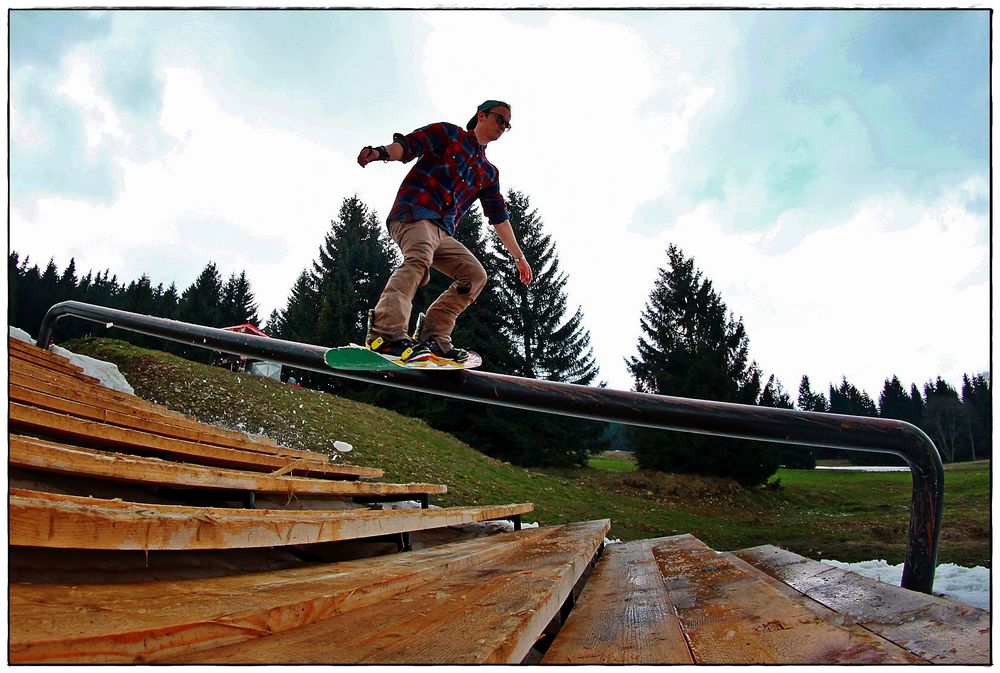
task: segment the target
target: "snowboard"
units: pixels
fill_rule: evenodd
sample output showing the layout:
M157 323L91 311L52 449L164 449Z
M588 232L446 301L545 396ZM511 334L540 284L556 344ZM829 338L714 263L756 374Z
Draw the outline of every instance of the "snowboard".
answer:
M482 364L482 357L471 351L469 359L462 363L436 361L432 358L421 362L407 363L401 362L389 356L382 355L363 346L355 344L349 344L348 346L332 348L327 351L324 358L327 365L333 369L370 371L389 370L404 368L409 369L417 369L425 371L451 371L476 368Z

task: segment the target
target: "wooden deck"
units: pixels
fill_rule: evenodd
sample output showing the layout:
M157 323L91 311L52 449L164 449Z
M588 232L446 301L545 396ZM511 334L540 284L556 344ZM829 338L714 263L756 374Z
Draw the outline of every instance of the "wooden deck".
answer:
M730 553L716 552L688 534L604 546L611 522L603 520L504 532L458 529L492 519L515 519L534 510L531 503L439 508L428 505L446 485L381 483L378 467L334 462L327 456L206 424L125 393L109 390L64 358L12 339L9 348L9 661L14 664L147 663L204 664L841 664L990 664L990 619L983 610L877 583L767 546ZM380 502L414 500L417 508L385 509ZM425 536L427 547L409 551L411 536Z

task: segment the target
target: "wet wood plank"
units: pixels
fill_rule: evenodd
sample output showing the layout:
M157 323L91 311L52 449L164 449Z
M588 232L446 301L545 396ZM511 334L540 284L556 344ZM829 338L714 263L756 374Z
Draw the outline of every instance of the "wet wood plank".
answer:
M9 364L9 371L13 378L16 374L18 383L27 387L48 392L50 391L34 385L36 383L54 386L63 391L82 390L101 399L113 399L156 414L174 417L197 423L195 417L175 411L133 395L104 386L101 382L95 379L89 381L48 369L43 365L29 364L22 360L12 359Z
M919 656L935 663L958 664L990 664L991 625L989 612L946 599L907 590L794 554L770 545L733 552L740 558L804 594Z
M16 384L12 381L8 388L10 400L29 406L108 424L204 444L210 444L288 458L292 457L321 462L329 462L329 457L323 454L291 449L284 449L268 444L257 442L244 435L240 436L214 431L210 425L193 422L186 422L158 417L136 408L122 408L102 400L93 400L75 391L69 392L73 399L33 390Z
M923 659L857 625L844 623L843 617L735 557L713 551L688 534L665 539L652 548L696 663L705 664L867 664L929 663Z
M474 566L479 567L502 553L541 541L552 531L538 528L377 558L226 577L104 585L10 584L10 663L149 663L292 630L381 601Z
M272 664L427 664L520 663L572 590L575 583L601 545L611 522L605 520L560 526L538 543L503 552L488 563L470 566L417 589L395 595L376 604L285 633L168 660L172 663L233 664L265 663Z
M85 374L83 368L73 363L69 359L47 350L39 348L10 337L8 341L10 356L44 365L48 368L56 370L72 375L97 380Z
M166 437L153 433L101 423L11 402L8 407L10 428L15 431L25 431L56 439L125 451L163 452L169 455L202 464L270 472L291 470L300 475L331 478L379 477L384 473L379 469L341 464L325 463L299 458L284 458L279 456Z
M297 545L395 534L508 517L529 512L534 508L530 503L491 506L379 511L371 510L297 510L237 509L148 504L38 492L24 489L9 489L9 542L14 545L61 548L162 550L221 549Z
M567 620L542 660L543 664L605 665L614 664L694 664L652 551L655 540L642 540L622 544L613 544L606 547Z
M369 496L416 496L447 493L447 486L431 484L398 484L282 476L197 465L78 447L20 435L9 435L9 461L11 465L49 472L152 485L204 489L250 491L261 494L279 494L292 498L310 496L360 497Z

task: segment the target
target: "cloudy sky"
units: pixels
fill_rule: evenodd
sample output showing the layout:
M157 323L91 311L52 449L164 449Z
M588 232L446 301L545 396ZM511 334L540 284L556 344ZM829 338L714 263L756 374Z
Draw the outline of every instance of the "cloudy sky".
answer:
M52 257L61 270L73 256L80 271L109 269L126 281L147 273L155 283L186 288L210 260L226 275L246 269L264 317L284 304L295 277L312 261L343 199L355 194L384 217L408 165L356 165L358 149L437 120L464 124L480 101L493 97L511 102L513 130L487 151L502 172L503 188L524 191L538 209L569 277L570 304L582 307L602 374L612 388L632 388L623 360L635 353L640 314L672 242L694 260L749 332L752 357L794 396L803 374L820 390L844 376L876 398L886 377L897 374L906 386L941 375L958 386L963 373L986 371L990 366L989 231L989 14L983 10L636 10L60 11L10 13L9 247L43 265Z

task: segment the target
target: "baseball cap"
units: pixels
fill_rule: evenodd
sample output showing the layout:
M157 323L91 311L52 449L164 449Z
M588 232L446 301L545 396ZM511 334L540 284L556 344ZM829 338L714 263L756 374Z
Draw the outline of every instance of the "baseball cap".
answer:
M467 130L473 130L477 124L478 112L486 112L497 106L502 106L506 108L510 111L511 107L508 103L497 100L487 100L477 107L477 111L469 121L467 124Z

